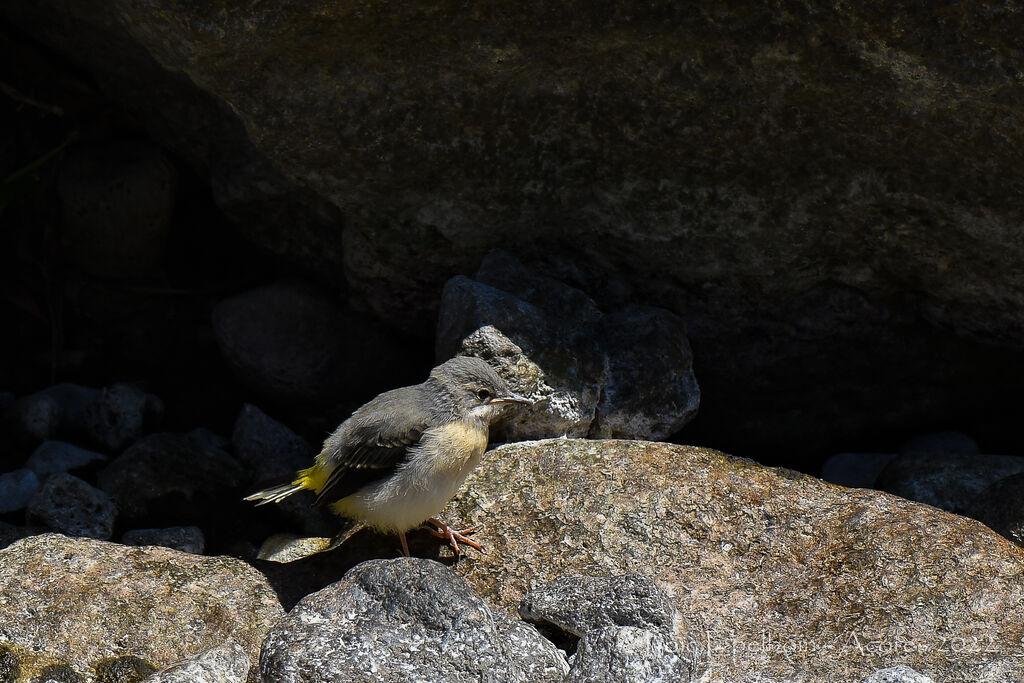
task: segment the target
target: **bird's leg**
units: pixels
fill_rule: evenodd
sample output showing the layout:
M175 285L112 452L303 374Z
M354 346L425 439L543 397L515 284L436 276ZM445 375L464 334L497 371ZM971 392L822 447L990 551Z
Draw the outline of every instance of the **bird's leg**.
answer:
M460 542L483 553L483 548L476 542L467 537L481 527L475 526L459 531L454 530L446 524L434 518L429 518L425 523L436 527L436 529L428 529L431 534L439 538L446 539L452 548L456 558L461 557L461 551L458 544Z
M406 539L405 532L399 531L398 533L403 551L406 557L410 557L410 554Z

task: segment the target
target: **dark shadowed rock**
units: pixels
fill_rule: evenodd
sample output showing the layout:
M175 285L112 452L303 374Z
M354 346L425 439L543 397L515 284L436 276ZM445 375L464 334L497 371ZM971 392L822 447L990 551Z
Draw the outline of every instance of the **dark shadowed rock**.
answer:
M459 275L448 282L443 289L436 344L438 361L459 353L479 356L496 364L518 391L545 401L511 419L499 433L513 440L562 435L602 437L667 438L694 417L701 396L692 369L693 360L682 319L664 309L629 305L605 315L586 293L524 266L510 254L497 250L484 259L474 281Z
M1024 474L1016 474L997 481L986 488L979 494L972 505L971 516L978 519L1000 534L1024 547Z
M103 278L152 279L160 273L164 248L174 209L176 172L172 164L156 146L143 140L123 140L96 144L73 145L62 165L58 186L65 231L64 236L70 260L91 274Z
M880 473L890 461L896 457L896 453L839 453L829 457L822 465L820 477L824 480L834 484L854 488L873 488Z
M124 545L141 546L161 546L184 552L196 554L202 554L205 549L205 540L202 530L195 526L186 526L157 529L136 529L124 532L121 541Z
M19 510L25 507L41 487L41 482L36 473L29 469L19 469L0 474L0 513L6 513Z
M156 515L165 516L174 512L184 515L189 520L199 517L205 508L218 502L231 493L239 493L248 476L244 468L226 452L211 446L206 440L189 434L171 433L157 433L139 440L103 469L98 476L98 486L113 496L122 514L132 518Z
M35 472L38 476L43 477L59 472L66 472L78 469L107 460L107 456L82 448L70 443L54 440L48 440L39 445L25 463L25 467Z
M245 292L221 301L213 311L213 327L221 353L240 380L267 399L280 404L336 401L339 395L354 395L375 389L393 377L402 356L390 333L377 323L346 310L331 292L309 282L283 281Z
M67 383L61 383L18 399L9 405L4 411L4 421L17 440L34 445L59 435L79 434L85 432L85 410L98 394L98 389Z
M429 560L402 558L367 562L350 570L343 580L303 599L266 637L260 661L262 680L283 683L356 683L360 681L399 682L418 680L446 683L481 681L563 682L568 666L562 653L530 627L493 610L447 567Z
M157 426L162 418L164 409L162 401L157 397L129 384L115 384L102 389L86 407L84 416L86 430L91 439L105 449L116 453L143 436L145 432Z
M228 640L217 646L196 654L161 670L146 679L146 683L246 683L250 669L250 659L246 649L232 640Z
M282 423L270 417L256 406L246 403L235 421L231 439L232 450L235 457L258 477L270 479L293 475L299 468L308 467L316 452L308 442Z
M57 473L50 476L29 503L26 515L29 522L71 536L81 536L102 540L111 539L118 510L111 495L68 473Z
M641 570L665 588L679 614L673 633L682 653L689 643L704 644L710 680L781 680L804 683L826 680L860 680L878 669L893 665L892 656L921 672L942 671L950 681L1015 680L1024 677L1024 664L1017 655L1024 632L1024 551L977 522L881 492L837 487L787 469L769 469L707 449L631 441L551 440L502 446L487 453L481 466L467 479L467 492L457 497L440 516L454 526L485 524L475 537L488 551L454 567L482 597L514 610L532 587L572 575L605 576Z
M900 455L889 463L879 475L876 484L878 488L903 497L957 513L967 515L974 514L977 498L987 487L1004 478L1024 472L1024 457L1019 456L938 452L908 452Z
M34 680L46 667L63 666L83 677L129 669L149 673L230 640L242 645L251 663L255 665L260 643L269 626L284 614L280 604L264 577L245 563L228 557L208 558L157 547L136 548L91 540L48 534L23 539L0 551L0 640L11 647L24 680ZM134 676L109 680L139 680Z

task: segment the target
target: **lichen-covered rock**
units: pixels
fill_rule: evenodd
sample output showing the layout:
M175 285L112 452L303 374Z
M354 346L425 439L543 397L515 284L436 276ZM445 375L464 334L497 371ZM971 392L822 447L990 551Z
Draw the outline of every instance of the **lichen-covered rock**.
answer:
M493 610L447 567L429 560L402 558L366 562L348 571L343 580L305 598L267 634L260 660L262 680L278 683L323 683L394 682L468 683L472 681L562 683L568 669L564 655L528 625Z
M603 577L581 576L563 576L532 589L519 605L519 614L526 621L559 629L580 637L589 632L612 626L630 626L673 633L677 611L669 596L649 577L635 572L619 576Z
M50 476L29 503L26 515L28 522L71 536L81 536L102 540L111 539L118 511L113 499L107 493L68 473L57 473Z
M186 658L159 671L145 679L145 683L246 683L250 669L250 658L245 648L232 640L228 640L219 645Z
M706 662L701 660L693 661L687 659L671 635L663 632L628 626L609 626L589 633L583 637L571 662L571 667L564 683L689 683L697 681L706 669Z
M487 453L482 464L467 480L467 492L456 498L440 516L454 526L484 523L475 537L488 551L454 566L478 593L512 611L533 586L570 575L609 576L642 569L667 590L679 614L674 635L683 652L688 642L706 645L709 680L738 681L754 677L798 683L826 680L858 680L892 663L893 647L903 663L925 673L944 672L944 681L1014 680L1024 677L1024 664L1018 656L1024 632L1024 551L975 521L877 491L841 488L786 469L769 469L707 449L633 441L554 440L505 445Z
M99 681L105 671L109 680L139 680L138 672L150 673L231 639L243 647L251 664L255 664L263 635L284 612L265 577L241 561L225 557L208 558L157 547L136 548L87 539L74 539L52 533L23 539L0 551L0 650L20 671L21 680L36 680L40 673L58 668L74 680ZM108 677L124 669L125 679Z
M474 280L458 275L444 286L435 348L439 362L457 353L479 356L495 363L517 391L544 401L506 421L496 432L509 440L563 435L663 439L675 433L695 416L701 395L692 368L693 358L682 319L664 309L625 305L606 315L586 293L527 267L507 252L495 251L485 258Z
M934 683L933 679L917 672L909 667L902 665L879 670L874 672L863 680L861 683Z

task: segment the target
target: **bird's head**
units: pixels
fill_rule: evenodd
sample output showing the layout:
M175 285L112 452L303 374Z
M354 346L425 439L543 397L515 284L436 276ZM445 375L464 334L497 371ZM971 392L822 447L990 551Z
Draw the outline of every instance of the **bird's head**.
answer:
M455 413L460 417L476 419L489 424L502 413L505 408L511 405L531 405L533 401L512 392L504 381L491 366L479 358L458 356L436 367L431 374L431 379L439 383L452 402Z

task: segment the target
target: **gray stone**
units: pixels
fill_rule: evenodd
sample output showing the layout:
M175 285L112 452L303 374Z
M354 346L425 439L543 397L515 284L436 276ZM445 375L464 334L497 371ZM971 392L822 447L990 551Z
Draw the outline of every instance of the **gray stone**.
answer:
M98 486L113 496L122 514L131 518L145 517L151 514L161 514L165 517L171 517L173 512L189 519L200 517L204 508L222 499L227 491L239 491L248 478L246 471L234 458L220 449L211 447L204 439L181 433L160 433L150 435L136 442L98 474Z
M943 453L969 455L980 453L978 445L974 439L964 433L951 431L918 435L908 440L900 449L900 453Z
M219 645L194 655L161 670L145 679L145 683L246 683L250 670L250 662L249 655L243 647L231 639Z
M977 497L971 507L970 514L1005 537L1021 546L1024 546L1024 474L1015 474L995 482L983 490Z
M528 625L494 611L446 567L430 560L404 558L363 562L348 572L343 580L305 598L267 634L261 657L262 680L280 683L314 682L356 683L360 681L444 683L479 681L521 681L562 683L569 668L563 654Z
M108 456L76 446L66 442L54 440L48 440L40 444L25 463L25 467L33 471L40 477L44 478L49 475L60 472L66 472L86 467L95 463L106 461Z
M681 654L677 645L670 635L663 632L628 626L610 626L589 633L583 637L571 662L571 667L564 683L687 683L698 680L707 667L705 660L689 661Z
M0 474L0 513L12 512L24 508L39 490L41 486L40 480L36 473L28 469L20 469Z
M246 402L235 422L232 434L231 441L234 456L259 477L270 479L291 476L299 469L309 466L316 452L308 442L282 423L270 417L256 406Z
M700 394L692 369L692 356L682 319L664 309L628 305L605 315L584 292L525 267L511 255L497 250L484 259L474 281L458 275L444 286L435 350L439 361L458 353L479 356L496 364L518 391L545 401L513 418L499 434L513 440L562 435L664 439L678 431L696 414Z
M15 400L4 412L5 421L18 440L34 445L62 434L73 435L85 432L85 408L96 396L99 390L70 383L61 383Z
M839 453L829 457L821 466L821 478L831 483L852 488L873 488L879 474L891 460L896 457L896 453Z
M344 393L351 395L375 389L392 377L396 360L404 356L392 340L393 336L376 323L345 310L332 293L311 283L299 281L281 281L219 301L213 312L212 320L218 346L225 360L242 382L268 400L283 403L306 403L332 401Z
M154 279L161 271L164 247L174 210L176 172L173 165L155 145L144 140L118 140L89 144L78 144L71 147L62 163L57 187L63 216L65 251L71 261L91 274L105 279Z
M153 529L138 529L127 531L122 535L122 544L136 546L161 546L185 552L196 554L202 554L205 549L205 540L202 530L195 526L174 527Z
M114 452L119 452L158 424L163 415L163 404L159 398L128 384L114 384L101 390L94 400L87 405L85 412L86 431L94 441L107 450Z
M561 577L531 590L520 603L519 614L525 620L540 626L557 628L578 637L611 626L627 626L672 633L677 612L671 599L650 577L635 572L616 576L598 577L573 575Z
M12 649L24 681L35 681L42 671L59 664L92 680L93 672L102 680L140 680L139 671L150 673L231 640L242 646L251 665L255 666L261 642L270 625L284 615L275 593L263 575L242 561L227 557L205 557L157 547L132 547L86 539L46 534L23 539L0 551L0 641ZM123 678L112 677L119 670L127 675ZM100 677L101 668L111 676Z
M571 575L604 576L643 571L669 595L678 614L672 634L683 653L693 644L707 653L709 681L769 680L790 682L857 681L888 662L879 658L889 652L920 672L947 672L950 681L1014 681L1024 679L1024 663L1019 656L1024 630L1024 551L974 520L877 491L839 487L784 468L767 468L708 449L638 441L554 439L503 445L488 452L457 498L438 516L456 528L483 524L473 537L488 551L452 567L476 592L511 612L534 587Z
M917 672L905 665L898 665L898 666L877 670L867 677L860 683L934 683L933 679Z
M960 514L973 515L979 495L989 486L1000 480L1015 474L1024 472L1024 457L1018 456L982 454L967 454L940 452L918 452L903 453L890 462L878 476L877 488L906 498Z
M105 541L111 538L118 511L113 499L105 492L68 473L58 473L50 476L28 505L27 516L29 523L38 524L70 536L81 536Z

